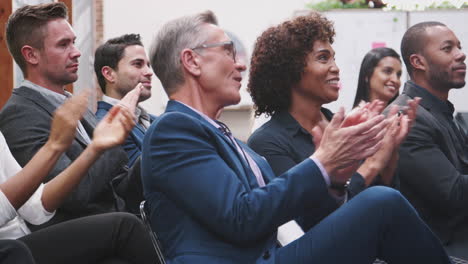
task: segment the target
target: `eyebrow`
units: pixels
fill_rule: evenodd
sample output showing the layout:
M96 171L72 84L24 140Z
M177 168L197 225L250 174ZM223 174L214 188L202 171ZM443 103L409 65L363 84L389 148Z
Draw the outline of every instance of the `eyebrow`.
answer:
M318 50L314 52L315 54L324 53L331 55L334 55L335 53L330 51L329 49L322 49Z
M461 46L461 42L460 41L456 41L456 42L452 40L446 40L442 42L441 46L447 44Z
M71 42L75 41L77 37L76 36L72 38L66 37L62 38L57 41L57 43L66 42Z

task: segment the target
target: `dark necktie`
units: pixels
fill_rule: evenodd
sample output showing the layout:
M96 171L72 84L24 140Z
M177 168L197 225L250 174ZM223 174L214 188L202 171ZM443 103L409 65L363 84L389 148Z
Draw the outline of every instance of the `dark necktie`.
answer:
M141 112L138 119L138 122L146 131L149 127L151 122L149 114L144 110L140 108Z

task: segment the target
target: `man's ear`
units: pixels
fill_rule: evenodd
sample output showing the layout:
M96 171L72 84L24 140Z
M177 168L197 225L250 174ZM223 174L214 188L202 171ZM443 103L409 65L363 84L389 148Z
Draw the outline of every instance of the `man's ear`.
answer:
M201 73L200 64L201 60L199 56L191 49L185 49L180 52L181 63L185 70L195 76L199 76Z
M427 63L425 59L422 55L418 54L412 54L409 59L410 63L414 69L417 69L422 71L426 71L427 69L426 63Z
M108 66L105 66L101 68L101 73L106 80L110 83L114 83L115 82L116 76L115 72L112 68Z
M21 53L27 64L28 63L33 65L37 65L39 62L39 50L28 45L24 45L21 49Z

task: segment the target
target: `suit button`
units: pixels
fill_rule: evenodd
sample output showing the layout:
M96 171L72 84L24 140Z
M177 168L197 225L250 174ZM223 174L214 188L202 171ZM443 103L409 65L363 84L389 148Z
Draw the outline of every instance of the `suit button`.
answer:
M270 253L267 249L267 251L265 251L263 255L263 259L265 259L265 260L269 258L270 258Z

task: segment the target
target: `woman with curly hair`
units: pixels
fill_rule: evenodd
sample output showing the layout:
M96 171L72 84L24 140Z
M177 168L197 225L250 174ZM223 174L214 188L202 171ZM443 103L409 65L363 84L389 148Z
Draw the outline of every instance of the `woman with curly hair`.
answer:
M338 99L339 93L339 69L335 62L335 53L331 45L334 39L335 33L332 22L316 12L306 16L301 16L266 30L257 40L252 57L248 88L256 107L256 115L267 114L273 118L254 132L248 141L249 146L266 158L276 174L279 175L307 158L315 151L320 133L315 133L312 138L313 129L318 132L326 126L332 115L331 111L321 106ZM387 134L379 151L361 164L354 165L339 172L352 175L348 187L348 193L352 197L370 185L375 184L377 174L381 176L380 183L388 186L392 183L395 167L387 166L391 161L393 151L407 134L407 129L401 127L387 129ZM367 106L372 114L379 112L386 106L382 101L376 101ZM344 194L345 186L329 186L335 193ZM409 102L414 109L416 102ZM397 112L394 108L392 114Z
M398 96L398 92L401 84L400 78L402 73L402 65L400 57L396 51L390 48L384 47L373 49L366 54L362 61L360 69L356 94L353 105L354 108L359 105L362 101L367 102L378 99L382 101L387 105L393 101Z

